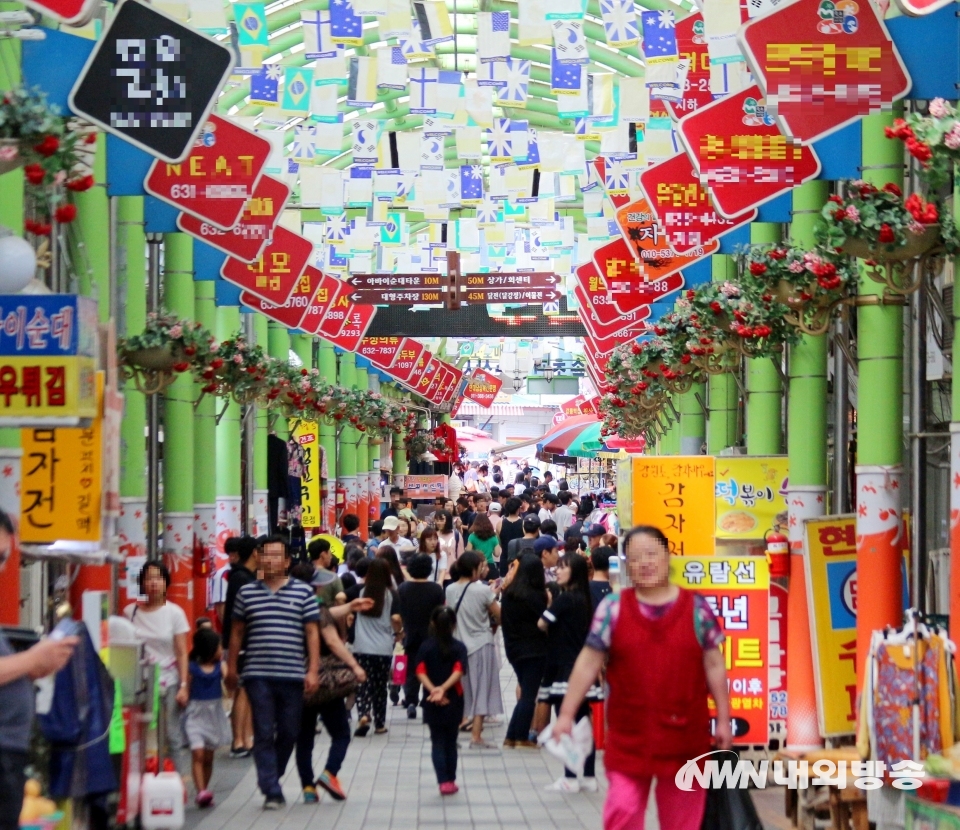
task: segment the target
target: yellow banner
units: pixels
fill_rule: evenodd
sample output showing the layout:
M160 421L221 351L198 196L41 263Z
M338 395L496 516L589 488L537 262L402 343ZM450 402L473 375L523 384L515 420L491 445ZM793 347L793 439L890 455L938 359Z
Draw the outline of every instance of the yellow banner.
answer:
M715 459L710 456L678 456L680 457L632 458L633 474L633 523L658 526L669 539L671 553L682 555L704 555L714 553L714 519Z
M853 514L810 519L805 522L805 561L808 603L810 610L814 670L820 733L825 737L854 733L856 727L855 705L856 687L856 525Z
M303 453L303 474L301 478L301 525L306 528L318 528L322 526L321 475L321 449L319 443L319 428L316 422L291 419L289 423L292 435L299 445Z
M93 358L81 356L25 357L0 356L0 426L5 418L16 418L20 420L33 417L93 418L98 409L95 362Z
M21 466L21 541L28 543L52 543L58 540L95 542L101 539L102 462L102 419L103 373L96 373L96 404L91 426L87 428L25 428L21 430L22 461Z
M742 457L736 458L720 457L716 458L716 539L754 540L763 539L766 532L773 527L777 514L787 510L786 493L788 471L788 459L784 456L767 457Z

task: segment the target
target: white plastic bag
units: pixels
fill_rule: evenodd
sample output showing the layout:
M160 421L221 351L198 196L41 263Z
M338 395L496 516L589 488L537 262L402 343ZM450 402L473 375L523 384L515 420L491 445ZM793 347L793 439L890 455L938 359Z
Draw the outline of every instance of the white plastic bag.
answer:
M586 759L593 748L593 730L590 718L584 717L574 724L571 734L562 736L558 742L552 738L553 724L549 725L538 735L538 743L542 746L552 755L563 763L566 768L575 773L578 777L582 776Z

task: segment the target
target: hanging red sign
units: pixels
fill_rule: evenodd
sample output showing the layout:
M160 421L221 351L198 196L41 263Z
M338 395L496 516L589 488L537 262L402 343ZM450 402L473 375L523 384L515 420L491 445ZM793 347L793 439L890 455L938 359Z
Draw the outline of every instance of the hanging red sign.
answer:
M376 366L382 369L389 369L400 350L403 339L402 337L364 337L356 353L368 359Z
M455 395L463 377L463 372L455 366L449 364L445 364L446 373L437 391L438 402L445 403Z
M610 291L633 291L647 284L660 281L719 249L719 243L714 239L697 246L693 246L683 254L678 254L671 245L664 230L646 198L642 198L621 207L616 211L616 220L623 236L618 242L625 241L627 254L615 256L618 265L613 272L607 272Z
M676 120L713 101L713 96L710 90L710 63L702 13L696 12L676 24L675 31L680 60L686 59L689 63L686 85L681 100L676 102L663 101L671 116Z
M229 230L223 230L186 213L178 215L177 224L181 230L230 255L245 262L254 262L268 241L290 194L290 188L282 182L264 174L255 187L253 195L247 202L239 222Z
M252 294L275 305L283 305L293 292L313 253L312 242L282 227L277 227L272 239L256 261L248 264L229 257L221 268L221 274L226 280L247 290Z
M911 80L875 4L864 0L797 0L779 7L775 12L748 21L738 33L738 40L755 78L766 94L769 109L786 135L804 143L811 142L866 115L887 109L911 89Z
M409 337L404 337L394 362L389 368L389 373L402 383L408 383L417 371L419 361L424 354L430 355L419 342Z
M630 198L629 194L622 192L611 192L606 185L606 160L601 156L596 156L593 160L593 166L598 178L600 188L602 189L607 197L616 209L630 202Z
M445 364L438 359L438 368L426 389L421 394L429 401L435 403L439 403L439 390L442 382L446 376L448 371ZM423 385L423 379L421 379L421 389Z
M376 310L374 306L356 304L351 301L347 291L340 291L330 306L325 317L316 331L317 335L343 349L352 352L356 350L370 325Z
M498 376L477 367L473 372L465 390L465 396L484 408L489 408L493 403L502 386L502 381Z
M757 210L747 211L734 218L728 219L720 216L714 208L709 195L700 182L688 156L684 152L678 154L644 170L640 177L640 183L649 205L664 231L671 247L679 254L687 254L757 218Z
M333 276L318 271L312 266L308 266L306 271L319 273L318 287L300 323L300 328L307 333L316 335L320 326L325 319L329 310L343 292L349 288L346 283Z
M602 338L611 337L636 328L650 313L648 305L625 314L621 313L612 303L595 264L591 262L583 265L576 269L578 284L575 288L575 295L581 307L581 319L593 336ZM585 285L595 289L588 292Z
M710 193L715 208L720 215L732 219L817 176L821 170L819 160L812 148L788 140L780 131L766 107L759 87L755 85L698 110L678 123L678 133L702 183Z
M415 392L423 397L427 397L427 393L436 378L437 374L442 371L441 362L431 353L429 358L416 381L416 385L410 384Z
M153 196L219 228L229 230L239 222L248 201L253 195L270 153L270 143L260 136L220 116L210 115L187 158L176 164L155 160L144 182L144 189Z
M240 298L241 303L262 313L269 318L282 324L289 329L299 329L309 307L320 286L323 274L315 268L308 266L304 271L290 296L282 306L276 306L263 300L247 291L242 292Z
M634 282L630 275L634 272L633 265L637 264L630 247L623 239L618 238L594 251L593 258L600 281L589 280L583 289L591 299L595 315L600 322L606 322L605 312L600 307L605 304L601 301L602 295L606 297L606 305L613 307L606 311L615 311L621 314L646 306L683 287L685 278L679 269L654 281ZM688 264L687 257L672 257L682 260L684 266ZM655 221L652 227L659 228Z
M82 26L90 20L100 5L99 0L25 0L25 4L56 20L72 26Z

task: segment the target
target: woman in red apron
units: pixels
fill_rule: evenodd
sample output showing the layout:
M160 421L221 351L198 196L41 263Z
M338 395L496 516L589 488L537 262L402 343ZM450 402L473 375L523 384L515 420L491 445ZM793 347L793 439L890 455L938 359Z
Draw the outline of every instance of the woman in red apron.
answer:
M555 738L571 731L580 704L605 663L608 687L606 744L604 762L610 786L604 810L604 830L642 830L652 780L657 779L656 796L660 826L672 830L700 830L706 794L694 781L694 792L680 791L673 778L685 763L711 750L711 725L707 705L708 694L714 698L718 714L714 737L717 748L728 749L732 742L726 672L721 651L722 629L705 599L668 582L670 556L666 537L657 527L637 526L625 536L624 545L631 585L606 597L597 608L589 636L573 670L553 733Z

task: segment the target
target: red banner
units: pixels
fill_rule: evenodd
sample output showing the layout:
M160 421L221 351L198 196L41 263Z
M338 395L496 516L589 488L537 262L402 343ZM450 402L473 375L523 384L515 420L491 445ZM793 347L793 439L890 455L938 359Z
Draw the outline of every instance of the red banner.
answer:
M465 396L482 407L489 408L493 403L502 386L502 380L495 375L477 367L473 372L464 392Z
M679 122L678 133L697 171L700 181L708 190L718 213L732 219L817 176L820 171L820 162L812 148L791 142L783 135L770 114L758 86L755 85L701 109Z
M442 381L437 393L440 403L446 403L455 395L463 377L463 372L455 366L445 363L446 373Z
M403 341L403 337L365 337L361 342L357 353L368 359L376 366L385 370L389 369L400 350Z
M415 392L423 397L427 397L428 392L435 380L439 382L437 375L442 372L441 362L436 356L426 351L421 358L421 362L424 356L429 355L417 379L415 384L409 384L413 388Z
M755 78L767 95L768 105L785 134L798 141L809 143L866 115L888 109L894 101L905 96L911 86L911 80L874 3L832 0L796 0L771 13L751 20L740 31L738 39Z
M449 371L446 364L442 361L438 359L438 369L425 392L422 393L427 400L433 403L440 403L440 388Z
M277 227L271 241L255 262L249 264L229 257L221 267L221 275L228 281L245 289L257 297L277 306L282 306L293 292L313 253L313 243L306 239L282 227Z
M245 262L254 262L271 237L273 230L290 195L290 188L282 182L264 174L254 189L253 195L244 208L240 221L229 230L222 230L189 214L181 213L176 221L181 230L230 255Z
M219 228L229 230L240 220L246 204L253 194L270 152L270 143L260 136L222 117L211 114L188 157L176 165L159 160L154 162L144 182L144 189L153 196Z

